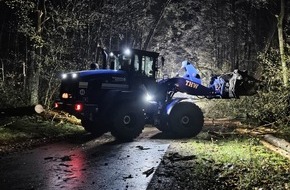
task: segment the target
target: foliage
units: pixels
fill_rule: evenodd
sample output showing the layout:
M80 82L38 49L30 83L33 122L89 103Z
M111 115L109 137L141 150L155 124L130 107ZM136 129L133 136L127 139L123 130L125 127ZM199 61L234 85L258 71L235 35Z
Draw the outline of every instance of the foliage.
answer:
M289 103L290 93L289 89L283 86L283 81L281 73L282 71L280 62L279 57L279 52L273 49L268 53L260 56L261 63L263 64L262 82L261 84L263 88L259 91L258 96L254 104L254 108L251 114L254 117L265 123L278 122L285 122L285 125L288 125L289 122L287 117L289 116Z
M225 187L230 186L235 189L250 189L260 187L267 187L271 186L272 188L279 187L283 187L288 178L284 175L289 175L289 166L288 168L289 161L268 151L259 143L257 139L230 138L225 140L218 140L214 143L210 143L202 141L199 143L192 142L192 146L196 147L197 154L204 159L209 160L213 160L209 171L216 172L218 173L217 178ZM277 180L278 178L281 178L281 181Z
M58 123L51 121L45 120L38 116L32 116L28 117L20 117L22 118L15 117L7 119L2 122L0 126L0 145L14 144L28 141L31 139L41 139L45 138L49 139L54 138L58 138L64 136L73 135L78 134L85 133L82 127L66 123Z
M20 85L23 91L22 95L28 95L21 98L29 100L32 87L37 85L33 77L37 76L36 69L40 70L39 86L38 93L39 97L39 102L49 107L56 95L59 84L58 78L60 73L74 70L87 69L90 64L97 61L97 46L100 45L109 51L117 49L124 46L135 47L141 47L149 30L146 25L151 23L152 18L149 11L154 2L144 2L139 0L131 1L125 5L123 1L105 2L101 1L85 0L79 1L69 0L58 2L50 0L41 1L45 3L45 7L41 10L45 16L41 18L41 33L37 33L37 18L38 8L40 1L33 2L25 0L0 1L0 8L4 10L5 17L1 18L0 23L3 30L0 31L0 42L4 41L0 46L0 50L3 50L0 56L1 63L4 63L4 70L5 76L2 82L3 92L8 92L9 86L7 81L9 73L13 71L16 67L21 69L15 74L23 79ZM11 87L10 95L6 94L14 101L8 101L4 95L0 101L10 103L10 106L17 106L15 93ZM23 65L18 65L18 63L23 63ZM29 104L28 100L25 104Z
M256 57L256 52L260 50L264 47L264 36L267 35L263 29L264 34L259 33L262 27L270 28L273 26L264 26L267 24L256 20L258 13L255 6L251 2L247 1L236 3L233 1L194 1L181 0L183 1L174 1L169 5L160 25L154 41L154 49L164 55L166 60L166 66L162 72L170 75L180 67L180 62L187 59L194 63L200 71L203 79L213 74L220 74L226 68L225 72L229 72L236 68L243 69L247 69L251 71L255 71L256 67L254 66Z
M87 69L91 63L96 62L98 57L96 49L98 45L105 47L107 51L119 49L124 47L143 48L149 44L148 50L155 50L165 57L166 62L159 75L165 74L174 75L180 66L180 62L186 59L195 62L201 73L202 78L208 78L212 73L231 72L233 68L248 69L252 72L259 68L255 65L257 51L268 48L270 43L274 48L275 43L271 44L275 30L276 20L267 10L277 12L277 5L270 4L269 1L240 1L236 3L228 0L222 1L194 1L182 0L146 1L136 0L124 2L120 0L108 1L82 0L78 1L74 0L57 1L49 0L36 1L20 0L0 0L0 7L3 14L0 18L1 29L0 34L0 60L4 65L5 81L1 81L2 93L10 93L4 95L0 102L16 106L19 98L26 104L30 103L31 87L38 85L32 78L36 68L40 71L39 80L40 84L38 88L39 102L49 107L57 93L59 82L57 78L61 72L65 72L73 70ZM45 2L44 15L41 25L41 32L37 31L37 17L39 2ZM16 69L15 78L21 79L13 82L9 81L9 75ZM21 94L13 87L16 82L21 88ZM265 18L268 22L262 22Z
M249 108L250 103L249 105L247 98L242 97L241 99L235 100L236 99L228 100L213 99L209 100L201 100L201 101L197 103L202 109L204 113L205 117L214 118L227 118L225 117L232 118L238 118L242 119L247 117L247 110L252 108ZM246 105L245 103L246 100Z
M27 105L26 94L25 94L21 84L22 84L21 76L16 73L9 73L9 75L7 75L8 81L7 79L4 83L0 84L0 92L1 96L0 103L2 108L8 108L12 105L16 107L19 107ZM17 91L15 90L16 88L17 90Z
M261 64L261 78L260 89L256 95L251 97L243 97L237 100L211 100L207 102L205 110L206 115L210 117L234 117L252 119L257 122L264 125L270 126L274 125L275 126L280 125L285 126L289 126L289 104L290 90L283 86L283 81L281 73L281 67L279 57L279 53L276 49L272 49L268 53L259 55L259 60ZM288 58L289 61L289 55Z

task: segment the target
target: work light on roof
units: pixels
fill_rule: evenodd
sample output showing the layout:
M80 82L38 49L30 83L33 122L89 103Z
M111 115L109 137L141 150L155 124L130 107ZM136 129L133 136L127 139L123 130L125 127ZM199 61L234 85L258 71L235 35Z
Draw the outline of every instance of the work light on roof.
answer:
M131 54L131 50L127 48L128 49L125 49L124 53L126 56L130 56Z

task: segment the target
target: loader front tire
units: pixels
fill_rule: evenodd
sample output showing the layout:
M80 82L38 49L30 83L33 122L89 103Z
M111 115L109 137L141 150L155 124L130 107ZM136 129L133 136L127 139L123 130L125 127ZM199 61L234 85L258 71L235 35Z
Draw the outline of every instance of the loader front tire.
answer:
M202 129L204 122L204 117L202 112L200 108L196 105L190 102L181 102L176 105L175 105L170 113L168 120L168 123L170 131L178 137L193 137L200 133Z

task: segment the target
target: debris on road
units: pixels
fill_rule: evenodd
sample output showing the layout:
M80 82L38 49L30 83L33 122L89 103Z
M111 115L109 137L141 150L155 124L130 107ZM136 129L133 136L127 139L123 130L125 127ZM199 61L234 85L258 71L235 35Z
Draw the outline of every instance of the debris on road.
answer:
M196 159L196 155L192 155L184 156L181 155L177 152L173 152L175 153L171 153L167 156L167 160L168 158L171 162L180 161L186 161Z
M135 147L141 150L147 150L151 148L144 148L143 146L139 145Z
M147 178L149 176L154 172L155 168L153 167L151 168L150 169L143 172L142 174L146 175Z
M131 174L125 177L123 177L124 180L128 179L132 179L133 177Z
M67 156L64 156L59 159L62 159L60 160L64 162L67 161L71 161L72 159L71 160L71 155Z

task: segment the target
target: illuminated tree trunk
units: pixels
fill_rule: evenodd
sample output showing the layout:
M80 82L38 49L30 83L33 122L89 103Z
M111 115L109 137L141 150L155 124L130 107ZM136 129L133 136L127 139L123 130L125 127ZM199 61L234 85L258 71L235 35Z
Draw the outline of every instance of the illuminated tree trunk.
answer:
M36 13L37 15L36 31L36 35L39 39L40 42L37 42L33 45L35 46L35 50L32 56L32 62L30 66L30 73L31 71L30 78L30 104L34 105L39 103L39 89L40 75L41 63L42 49L41 44L42 36L41 38L42 26L46 14L45 5L45 0L38 0Z
M163 6L158 17L154 23L153 27L151 28L147 37L144 43L143 49L146 50L148 49L151 41L159 24L161 19L162 19L162 18L167 7L171 2L171 0L167 0L165 4Z
M286 88L288 85L288 68L287 68L285 56L284 51L284 47L283 30L283 22L285 11L285 0L281 0L281 8L279 16L277 16L278 22L277 26L278 30L279 47L281 60L282 69L283 83Z

